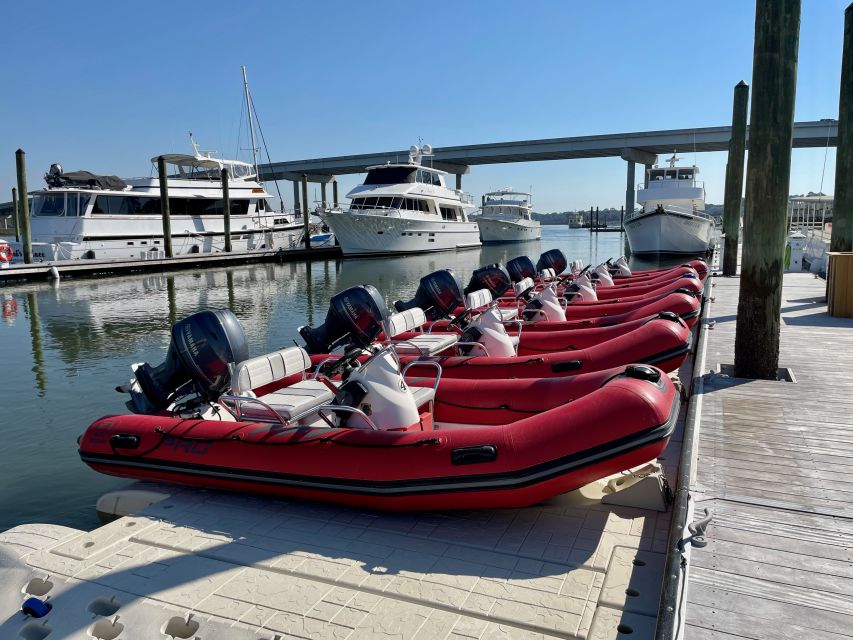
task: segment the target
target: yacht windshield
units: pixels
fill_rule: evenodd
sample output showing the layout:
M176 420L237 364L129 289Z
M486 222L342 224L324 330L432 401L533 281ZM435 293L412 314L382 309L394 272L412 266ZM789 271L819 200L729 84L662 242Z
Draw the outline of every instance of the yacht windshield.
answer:
M368 173L363 184L366 185L381 185L396 184L415 183L415 178L416 168L404 167L383 167L381 168L371 169Z
M56 193L54 194L48 194L38 195L33 198L32 211L32 216L66 216L71 217L84 215L89 201L89 196L84 194L74 193Z

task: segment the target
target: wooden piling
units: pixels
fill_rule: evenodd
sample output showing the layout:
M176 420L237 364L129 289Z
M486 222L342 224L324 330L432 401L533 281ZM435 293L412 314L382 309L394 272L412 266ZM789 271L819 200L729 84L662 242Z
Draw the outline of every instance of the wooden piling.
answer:
M16 152L17 185L19 197L19 215L21 222L21 241L23 245L23 256L25 264L31 264L33 260L31 239L29 203L26 178L26 169L25 152L19 148Z
M231 225L231 206L229 186L229 173L227 168L221 168L221 177L223 201L224 225L224 252L232 252Z
M308 203L308 185L307 174L302 174L302 203L303 225L303 241L306 249L310 249L310 229Z
M726 171L723 223L725 238L723 258L723 275L732 276L736 275L741 214L741 203L743 191L744 157L746 145L747 116L749 96L749 86L742 80L734 87L732 131L729 147Z
M16 242L20 242L21 232L20 220L19 211L19 205L17 197L17 190L14 186L11 191L12 191L12 202L14 215L15 227L15 232Z
M836 169L833 218L830 248L833 252L853 252L853 3L846 8L844 31L839 103L838 136L836 159Z
M627 162L626 189L626 198L624 211L632 212L634 210L635 202L635 174L636 166L634 162L629 161Z
M321 210L325 210L327 207L327 189L326 184L324 181L321 185Z
M335 179L332 184L333 184L333 207L337 209L339 205L338 186L337 180Z
M801 1L797 0L757 0L756 7L752 92L749 134L749 156L746 181L746 200L740 288L735 341L735 376L745 378L776 379L778 367L781 301L786 218L792 142Z
M620 207L620 230L624 230L625 207Z
M170 211L168 193L168 180L165 160L163 156L158 156L158 173L160 193L160 204L162 220L165 256L169 258L173 257L173 252L171 231L170 218Z

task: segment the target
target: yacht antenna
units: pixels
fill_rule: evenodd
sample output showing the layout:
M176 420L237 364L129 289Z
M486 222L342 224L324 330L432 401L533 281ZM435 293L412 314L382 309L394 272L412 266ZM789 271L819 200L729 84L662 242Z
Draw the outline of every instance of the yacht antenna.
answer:
M253 118L250 100L250 96L245 65L241 65L244 88L244 92L248 117L248 126L249 130L252 155L252 164L254 168L256 178L259 178L259 174L257 160L257 149L255 139Z
M681 159L676 156L676 150L674 150L672 156L667 160L670 164L670 168L674 168L675 167L675 163Z

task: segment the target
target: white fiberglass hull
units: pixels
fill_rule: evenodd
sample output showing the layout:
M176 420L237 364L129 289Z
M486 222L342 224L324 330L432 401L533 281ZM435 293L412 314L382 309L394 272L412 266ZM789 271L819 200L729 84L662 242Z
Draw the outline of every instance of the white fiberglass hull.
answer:
M158 259L166 257L164 251L162 222L159 216L136 216L100 215L96 217L31 217L33 259L37 261L48 261L90 259ZM297 224L275 225L272 216L263 216L259 225L257 216L236 216L232 218L231 231L232 251L244 251L298 248L302 237L302 226ZM171 216L171 227L173 255L224 252L224 222L222 216ZM10 242L16 263L23 260L22 243Z
M481 246L477 223L467 222L397 217L378 215L343 213L328 213L322 216L333 232L344 255L351 256L364 255L418 253L444 251Z
M508 220L504 219L479 217L477 221L480 234L480 238L483 243L495 243L518 242L537 240L541 238L541 228L539 222L528 220Z
M625 221L624 225L631 252L635 254L671 254L700 255L707 252L711 244L714 227L713 220L702 216L670 211L654 211L650 213L641 213Z

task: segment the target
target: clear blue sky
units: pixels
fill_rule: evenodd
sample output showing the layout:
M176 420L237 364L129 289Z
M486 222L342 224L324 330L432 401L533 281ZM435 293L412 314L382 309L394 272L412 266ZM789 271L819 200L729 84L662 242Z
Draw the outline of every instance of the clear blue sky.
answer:
M41 174L56 160L66 168L132 176L149 174L148 158L163 152L190 150L185 133L191 129L203 146L234 155L241 112L240 64L247 64L254 98L274 161L406 148L420 137L435 146L627 131L712 126L730 123L733 86L741 79L751 83L754 5L750 0L555 2L227 2L155 2L13 3L6 6L0 31L3 97L0 101L0 201L6 201L14 182L14 150L20 146L28 152L29 189L42 187ZM625 164L616 158L473 167L463 186L475 195L505 185L534 188L539 212L624 203ZM843 13L847 0L803 0L796 110L797 121L837 117ZM820 184L824 149L794 151L791 193L817 190ZM698 154L710 202L722 202L725 153ZM834 151L829 151L823 191L834 191ZM343 193L355 184L357 177L343 176ZM287 205L291 199L290 183L280 183Z

